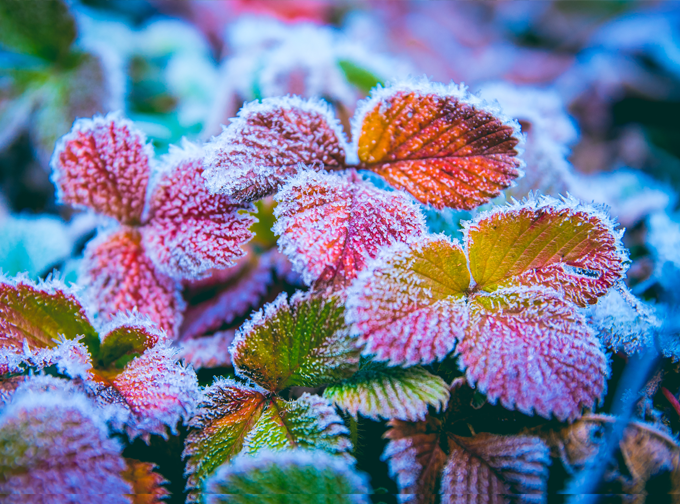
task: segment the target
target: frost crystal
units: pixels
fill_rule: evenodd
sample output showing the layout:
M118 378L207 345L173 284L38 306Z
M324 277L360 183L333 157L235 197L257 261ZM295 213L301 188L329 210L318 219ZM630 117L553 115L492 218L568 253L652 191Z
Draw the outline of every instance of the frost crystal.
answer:
M127 503L131 488L121 475L126 468L118 442L108 438L106 425L89 404L83 396L56 389L43 393L28 391L17 394L10 405L0 414L0 444L3 448L0 457L0 492L4 494L27 493L58 496L85 494L107 494L108 502Z
M186 142L183 151L173 147L170 154L164 161L167 166L152 186L145 218L147 222L143 234L144 248L162 273L179 279L192 278L203 275L212 268L223 268L234 264L234 260L245 254L239 246L251 239L252 234L248 229L255 219L251 216L241 212L253 210L252 206L234 203L227 195L210 195L205 186L205 181L201 175L203 168L203 154L201 149Z
M63 202L82 207L89 207L96 211L115 218L125 224L138 224L141 219L149 176L149 163L153 152L144 135L118 113L113 113L104 117L98 116L93 119L79 119L74 125L72 131L58 142L52 160L53 180L58 190L59 199Z
M165 341L148 350L128 364L122 373L113 380L114 385L135 415L135 419L127 430L131 438L141 434L148 441L150 433L166 436L166 426L175 432L177 421L190 417L198 400L198 385L195 373L177 362L176 350Z
M275 197L279 203L275 210L277 221L273 229L280 236L279 247L292 261L297 270L301 271L305 282L335 285L343 289L362 270L369 259L375 257L380 247L421 235L425 230L424 218L418 208L402 193L383 191L363 182L353 172L349 176L304 172L289 182Z
M352 121L353 152L357 152L361 167L375 171L395 187L406 190L421 202L439 208L471 209L490 200L512 184L513 180L521 175L522 162L518 159L516 147L520 141L519 124L504 117L497 108L468 93L464 86L445 86L422 79L398 82L390 86L374 90L369 98L359 106Z
M147 315L164 330L170 334L175 335L181 320L181 312L184 307L177 282L159 272L146 254L139 231L132 228L124 228L119 230L101 233L96 239L88 243L85 253L82 278L83 283L88 286L89 301L98 315L105 321L109 320L119 311L132 311L136 309Z
M369 492L367 479L365 475L358 473L345 461L318 451L297 449L285 452L263 451L255 457L241 456L234 460L232 464L222 466L207 482L207 503L212 504L224 503L241 504L255 504L259 503L272 504L367 504L371 501L366 496Z
M227 194L239 200L251 201L273 193L288 179L296 174L301 169L336 169L344 167L346 141L340 125L327 104L317 100L303 100L297 97L264 99L261 103L253 102L242 108L238 116L222 133L206 146L205 175L210 192Z

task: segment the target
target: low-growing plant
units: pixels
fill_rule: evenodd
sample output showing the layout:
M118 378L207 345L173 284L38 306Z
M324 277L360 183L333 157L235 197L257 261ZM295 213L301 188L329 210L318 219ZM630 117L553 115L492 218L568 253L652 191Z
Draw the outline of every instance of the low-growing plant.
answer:
M98 237L87 245L83 279L86 301L56 281L36 285L20 277L2 282L3 399L7 404L0 418L0 439L17 458L2 460L5 475L20 474L27 486L48 463L51 479L73 482L92 463L89 483L99 477L115 495L152 487L161 498L161 477L145 465L136 472L120 456L120 444L188 424L183 453L189 501L252 502L251 494L284 494L278 502L318 502L305 494L321 493L328 502L365 502L367 461L378 457L364 451L360 424L388 421L383 456L403 500L451 502L478 498L544 500L559 466L571 474L595 462L602 451L594 426L607 434L619 419L595 413L603 403L611 370L606 346L641 352L653 345L660 324L622 283L629 263L617 224L604 209L566 196L560 199L537 195L507 205L489 203L522 174L520 125L460 86L435 84L423 79L378 88L357 107L349 140L327 103L295 97L271 98L247 104L221 134L203 146L187 144L156 163L143 135L117 114L80 121L58 144L53 157L54 181L63 202L92 209L108 218ZM307 288L271 299L238 283L220 305L240 324L222 361L234 366L199 391L193 371L178 364L173 344L182 350L188 342L179 334L187 289L201 281L218 282L244 254L242 246L271 232ZM678 474L680 448L658 425L635 423L620 440L626 466L609 470L605 483L641 494L649 478ZM645 322L648 334L635 340L590 308L615 295ZM471 220L462 223L462 240L429 231L422 207L475 211ZM69 446L73 436L90 436L98 428L91 459L58 467L50 442ZM74 428L48 426L50 412L61 408L78 417ZM262 222L275 218L273 226L254 226L255 201L273 197L257 204ZM20 440L19 418L30 418L30 436ZM69 399L61 404L45 398L52 387ZM16 479L1 477L0 488L16 492ZM25 445L49 446L30 458ZM262 258L272 250L253 247L247 251ZM106 456L114 460L105 470L96 468ZM635 440L646 445L631 455ZM259 277L246 275L248 287Z

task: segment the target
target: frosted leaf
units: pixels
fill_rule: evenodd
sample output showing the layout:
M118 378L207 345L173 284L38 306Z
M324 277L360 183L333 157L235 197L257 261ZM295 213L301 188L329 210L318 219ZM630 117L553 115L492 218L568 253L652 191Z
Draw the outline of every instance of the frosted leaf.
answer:
M6 346L0 347L0 374L23 374L38 371L54 365L60 373L74 378L91 379L92 362L90 351L81 341L80 336L70 340L60 336L54 340L52 346L41 348L31 348L25 341L22 347Z
M248 228L256 220L245 212L253 206L234 203L227 195L212 195L208 193L202 176L203 166L203 153L200 148L185 141L184 150L171 148L170 154L165 160L166 167L159 175L152 188L145 217L147 223L143 232L144 247L157 268L168 276L179 279L203 276L212 268L222 268L234 265L234 260L244 255L244 251L239 247L253 237Z
M535 288L501 289L494 293L474 296L470 301L470 320L465 335L455 351L460 354L460 367L465 369L468 382L484 394L491 403L498 401L507 409L515 409L527 414L535 413L547 418L553 416L561 420L572 420L580 416L583 407L592 408L604 394L608 372L608 362L600 343L577 308L554 291Z
M211 193L224 193L242 201L252 201L273 193L288 179L296 174L301 169L339 169L344 167L346 142L340 126L327 103L317 100L304 100L291 96L283 98L267 98L259 102L252 102L242 108L237 118L206 146L205 170L204 175Z
M364 182L354 173L347 176L309 172L304 172L289 182L275 197L279 204L274 211L278 219L273 229L280 236L279 249L288 256L308 284L315 281L324 284L329 284L342 288L347 286L364 267L369 259L375 257L380 247L394 243L406 241L425 232L424 218L419 210L405 195L398 192L386 192Z
M612 289L609 293L598 300L597 304L588 307L587 316L590 323L598 330L598 334L605 346L616 352L623 351L630 355L641 351L654 345L654 332L661 329L662 322L657 316L655 306L636 298L623 284L619 284L616 289Z
M187 489L201 490L204 479L218 467L235 456L241 451L245 437L261 416L267 399L262 391L244 386L232 380L217 378L213 384L205 390L196 412L189 424L192 429L186 439L183 457L188 458L185 473L188 478Z
M133 357L140 355L146 350L155 346L158 342L167 340L168 336L146 317L135 314L122 314L118 313L113 319L100 330L102 344L97 359L97 367L103 370L110 368L122 370L124 366Z
M99 345L99 338L85 310L76 296L74 290L56 280L34 283L21 274L13 278L0 277L0 347L22 349L26 346L36 348L51 348L56 346L60 335L68 339L75 339L82 335L82 342L95 352Z
M233 341L235 334L235 330L218 331L212 335L183 340L179 344L179 350L178 357L186 363L196 369L205 368L227 367L232 365L229 349Z
M347 377L353 373L359 360L360 350L345 321L343 303L336 297L325 298L297 293L289 300L284 292L257 313L238 330L230 351L237 374L248 378L264 388L275 393L291 386L315 387Z
M518 199L527 196L531 190L544 194L559 195L574 190L575 173L567 158L570 152L568 147L578 140L578 134L574 120L567 113L565 104L559 94L554 89L545 89L528 86L518 86L505 82L495 82L483 86L480 91L480 97L492 102L497 100L505 114L518 120L526 137L522 158L525 162L525 176L518 180L517 184L505 193ZM591 197L583 199L591 202Z
M493 497L504 496L503 502L509 495L518 495L519 502L541 502L547 490L548 468L550 461L548 448L540 438L532 436L504 436L482 433L470 438L448 434L448 459L443 469L440 491L443 503L459 503L478 502L478 496L488 496L490 501L494 502Z
M359 276L348 291L347 310L347 321L355 326L366 344L364 354L376 354L377 360L387 360L391 365L427 363L442 359L453 350L457 339L461 338L467 325L468 315L464 295L471 281L464 253L458 244L443 236L427 236L410 244L397 244L383 250L378 257Z
M126 458L127 469L121 473L123 477L132 487L132 504L162 504L171 493L162 486L168 482L160 474L154 471L156 465L152 463Z
M108 438L106 425L83 396L56 389L43 393L28 391L16 394L10 405L0 413L0 444L3 448L0 452L0 494L23 493L60 495L77 494L107 494L107 502L118 503L129 503L126 495L132 490L121 474L126 468L119 444L114 440ZM40 501L27 496L25 502Z
M80 207L92 208L96 211L115 218L124 224L137 224L141 219L149 176L149 161L153 154L151 146L147 144L144 134L117 113L113 113L104 117L98 116L92 119L79 119L74 123L72 131L58 142L52 160L53 178L60 201Z
M650 216L648 220L648 229L647 242L655 260L654 276L667 291L672 292L676 290L680 276L680 257L677 252L680 248L680 224L676 218L665 213L657 213Z
M212 298L197 305L189 307L185 314L181 334L183 340L200 336L220 328L225 324L231 324L235 320L245 315L252 309L258 306L267 293L273 281L272 262L272 253L279 253L275 251L270 251L259 255L253 254L245 258L245 265L238 264L242 270L227 289Z
M395 419L411 421L424 420L430 405L437 411L446 407L449 396L449 388L442 378L431 374L420 366L410 368L388 367L382 364L369 363L351 378L342 382L329 385L323 395L341 409L355 418L359 414L377 421L381 419Z
M207 482L205 499L208 504L228 503L238 504L367 504L371 501L367 496L370 492L366 475L358 472L346 461L315 450L297 449L283 452L264 451L255 456L240 456L231 464L222 466Z
M97 238L88 243L85 253L81 283L87 287L87 292L90 303L99 317L108 322L117 312L137 310L148 317L170 335L175 336L178 330L184 305L177 282L158 271L146 254L139 231L132 228L122 228L100 234Z
M381 460L388 462L390 476L395 479L400 493L400 502L418 502L424 504L434 504L441 471L447 459L447 455L441 442L442 430L442 424L440 420L429 415L423 422L408 422L393 420L389 422L391 428L385 433L385 437L390 440L381 456Z
M347 436L349 432L331 404L325 398L305 393L295 401L286 401L276 396L271 399L263 413L245 439L243 448L244 452L251 454L264 449L289 449L297 447L311 449L318 449L334 455L342 455L349 458L348 452L353 447Z
M500 286L519 285L542 285L563 292L567 299L581 306L593 303L623 277L627 268L628 256L621 243L622 231L616 229L615 223L602 209L582 204L572 199L557 200L549 197L539 197L481 215L466 227L466 236L468 245L470 270L479 290L492 291Z
M512 184L513 180L522 174L516 148L521 139L518 124L502 115L498 109L469 94L464 86L436 84L423 79L417 81L403 81L374 91L368 99L359 106L353 120L353 136L361 167L374 171L386 179L391 185L409 192L418 200L439 209L446 207L469 210L487 202Z
M169 427L172 432L176 432L176 425L179 421L190 417L198 400L199 393L197 377L193 369L185 367L178 362L176 351L168 342L161 342L130 362L125 368L113 381L113 385L125 400L135 417L127 429L128 435L133 438L141 434L148 442L150 433L166 436L166 428Z

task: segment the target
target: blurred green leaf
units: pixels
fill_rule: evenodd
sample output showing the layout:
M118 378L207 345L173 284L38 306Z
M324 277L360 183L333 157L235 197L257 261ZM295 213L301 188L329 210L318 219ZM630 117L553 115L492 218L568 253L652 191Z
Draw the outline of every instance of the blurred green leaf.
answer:
M76 37L76 24L64 0L1 0L0 5L0 44L12 50L33 55L49 61L56 62L64 58L68 53L71 45Z

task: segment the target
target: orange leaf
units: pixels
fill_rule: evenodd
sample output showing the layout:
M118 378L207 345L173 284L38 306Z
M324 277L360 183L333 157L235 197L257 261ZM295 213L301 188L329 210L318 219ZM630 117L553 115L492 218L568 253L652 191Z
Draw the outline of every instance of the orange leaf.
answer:
M132 504L162 504L164 498L171 494L168 490L162 486L167 482L162 476L154 471L156 466L152 463L126 458L127 469L121 473L122 477L132 485L133 494L132 499Z
M468 226L466 235L469 249L470 270L479 290L492 291L501 286L522 285L540 285L564 292L566 298L581 306L593 303L623 277L627 266L627 254L621 243L622 231L616 230L614 222L600 209L581 204L571 198L561 201L547 197L530 200L481 216Z
M356 111L353 127L353 137L357 145L360 167L372 170L384 177L392 186L409 191L417 200L439 209L446 207L461 209L471 209L485 203L511 185L513 180L521 175L522 162L517 158L516 146L520 140L519 125L503 117L497 109L468 94L463 86L444 86L424 81L406 82L373 92L371 97Z

